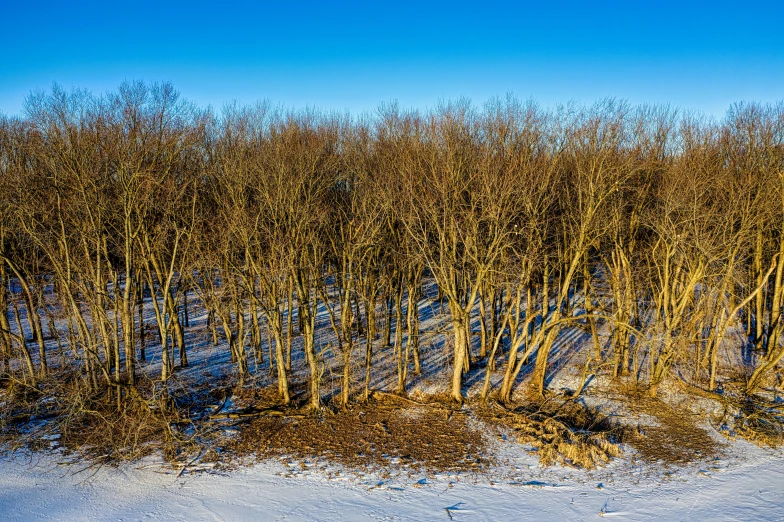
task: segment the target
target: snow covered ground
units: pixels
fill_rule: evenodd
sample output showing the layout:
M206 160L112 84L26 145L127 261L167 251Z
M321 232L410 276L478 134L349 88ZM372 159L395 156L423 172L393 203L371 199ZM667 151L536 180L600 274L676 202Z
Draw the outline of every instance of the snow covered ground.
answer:
M728 456L706 464L670 469L634 465L630 459L621 459L602 470L590 472L561 468L539 469L535 457L522 452L497 469L499 475L435 475L399 473L391 478L346 473L335 467L305 467L283 461L270 461L228 472L181 473L151 459L119 468L87 468L83 465L58 465L52 456L11 457L0 460L0 520L358 520L579 520L613 517L631 520L784 520L784 453L757 448L744 442L732 443Z
M481 475L465 474L456 475L397 472L390 477L373 471L358 476L331 465L301 466L299 462L269 461L231 471L197 471L190 468L183 473L153 458L116 468L58 464L58 454L0 457L0 520L324 520L435 520L439 521L482 520L581 520L611 517L634 520L784 520L784 453L734 441L718 460L672 468L637 463L632 455L613 461L606 469L590 472L558 467L541 469L536 458L520 446L504 445L498 448L499 466ZM212 347L206 327L206 313L196 308L192 320L195 326L187 331L191 367L175 375L184 384L208 378L216 382L232 368L225 343ZM426 393L444 392L449 355L437 341L440 324L445 320L431 303L422 316L423 376L411 380L411 390ZM586 335L575 329L565 329L554 350L551 389L574 388L584 361L573 358ZM395 375L389 348L377 350L373 379L373 389L392 389ZM466 381L466 392L475 396L482 383L482 371L477 371ZM323 392L336 393L340 375L329 371L323 382ZM294 377L302 382L306 366L296 358ZM152 360L143 370L153 375L160 370L153 351ZM320 345L327 345L330 337L325 323L321 329ZM257 369L259 385L268 385L265 368ZM336 356L324 350L324 361L336 366ZM361 376L361 366L354 373Z

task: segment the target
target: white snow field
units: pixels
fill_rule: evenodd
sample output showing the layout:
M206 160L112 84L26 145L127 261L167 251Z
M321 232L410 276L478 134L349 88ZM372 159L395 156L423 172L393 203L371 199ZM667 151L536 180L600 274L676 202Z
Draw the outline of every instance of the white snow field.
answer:
M151 459L118 468L57 464L53 456L9 457L0 460L0 520L278 520L361 521L372 520L453 521L466 520L586 520L610 517L628 520L784 520L784 456L781 452L761 449L743 442L732 443L726 456L706 464L669 469L635 465L630 459L619 459L603 470L589 472L563 468L539 468L534 457L522 452L498 469L498 475L427 475L414 472L386 479L345 473L335 466L307 467L294 462L268 461L231 471L190 472L184 473Z

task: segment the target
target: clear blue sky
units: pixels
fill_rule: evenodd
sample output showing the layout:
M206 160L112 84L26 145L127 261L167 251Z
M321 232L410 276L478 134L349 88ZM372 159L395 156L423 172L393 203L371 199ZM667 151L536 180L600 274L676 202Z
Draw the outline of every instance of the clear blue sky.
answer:
M397 99L403 107L431 107L440 99L466 96L478 103L508 92L549 105L572 100L587 103L609 95L635 102L665 103L722 117L730 102L745 100L770 102L784 99L784 9L775 3L669 2L498 2L478 0L471 2L328 2L292 1L232 3L227 1L157 2L31 2L0 0L0 112L19 115L26 95L33 89L48 89L55 81L66 87L84 87L96 93L114 89L123 80L170 80L186 99L216 108L233 99L243 103L265 98L290 107L315 106L327 109L372 110L381 102Z

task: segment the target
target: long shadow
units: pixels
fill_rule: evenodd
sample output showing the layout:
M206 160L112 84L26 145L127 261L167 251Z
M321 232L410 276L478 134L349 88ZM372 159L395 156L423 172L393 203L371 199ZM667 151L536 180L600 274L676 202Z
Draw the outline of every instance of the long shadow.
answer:
M584 331L578 327L574 327L566 329L562 329L558 336L550 353L548 359L549 362L544 381L545 387L548 387L554 378L579 355L581 346L584 346L585 342L591 339L591 334Z

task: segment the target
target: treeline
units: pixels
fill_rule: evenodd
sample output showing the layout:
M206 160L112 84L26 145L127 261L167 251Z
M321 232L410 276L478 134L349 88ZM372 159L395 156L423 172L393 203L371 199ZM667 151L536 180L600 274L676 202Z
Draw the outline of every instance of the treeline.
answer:
M320 407L322 367L316 332L316 313L328 316L334 352L342 355L342 403L368 394L378 347L392 345L398 392L405 393L411 372L420 372L419 309L424 281L435 281L451 320L445 339L453 357L448 386L453 400L463 401L463 375L484 360L487 368L482 395L509 401L525 365L533 365L527 385L533 394L543 394L551 349L564 328L583 328L593 340L586 348L589 367L607 369L615 377L630 375L652 395L672 370L693 385L711 390L734 378L751 394L773 377L784 353L781 341L784 267L784 106L737 104L718 122L660 107L637 107L609 99L590 107L571 106L550 110L511 98L494 100L479 110L466 101L451 102L422 113L385 105L374 115L357 118L314 111L286 112L266 104L228 107L217 113L184 102L169 84L128 83L104 97L58 88L29 96L23 118L0 118L0 345L3 372L10 379L33 384L76 369L81 385L121 401L134 396L141 366L151 357L161 362L160 383L165 389L175 366L187 366L188 299L205 307L214 343L226 342L240 385L249 378L249 351L268 345L281 402L291 402L292 349L305 351L310 407ZM154 312L155 344L142 317L147 306ZM500 386L491 386L492 371L503 374Z

